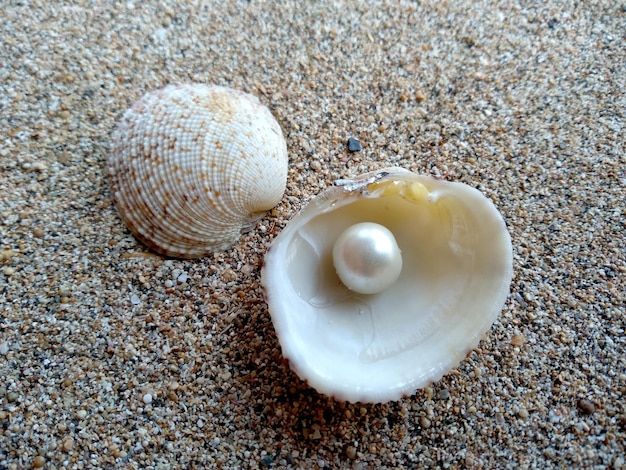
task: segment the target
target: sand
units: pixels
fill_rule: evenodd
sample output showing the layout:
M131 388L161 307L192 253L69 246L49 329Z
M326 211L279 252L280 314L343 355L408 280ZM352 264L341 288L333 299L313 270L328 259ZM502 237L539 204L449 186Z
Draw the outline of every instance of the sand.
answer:
M97 0L72 2L14 1L0 3L0 184L0 468L520 468L625 468L626 432L625 184L626 8L624 2L407 1L367 2L111 2ZM307 201L337 179L392 165L467 183L481 190L503 213L513 240L514 278L504 311L478 347L450 374L411 397L387 404L348 404L317 394L291 372L280 351L260 285L260 266L268 244ZM193 82L222 84L253 93L274 112L287 138L291 164L284 200L229 251L193 261L166 259L151 253L132 236L118 216L107 185L104 162L115 120L143 93L171 83ZM348 152L349 137L360 140L361 152Z

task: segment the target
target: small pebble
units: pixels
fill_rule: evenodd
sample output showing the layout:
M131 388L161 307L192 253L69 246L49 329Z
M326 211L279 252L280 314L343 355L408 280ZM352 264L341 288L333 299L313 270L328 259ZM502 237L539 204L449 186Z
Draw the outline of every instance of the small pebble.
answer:
M142 399L145 404L151 404L153 400L152 394L148 393L147 393L143 395Z
M515 299L519 302L520 306L524 309L526 309L528 306L527 302L525 300L519 292L516 292L514 295Z
M585 433L589 432L590 428L583 420L575 425L576 430L580 433Z
M9 349L9 345L8 341L3 341L5 342L0 343L0 354L5 355L8 353Z
M586 415L589 415L595 412L595 404L591 401L585 398L578 400L577 405L581 412Z
M525 336L521 334L517 335L514 335L511 339L511 345L514 346L522 346L525 342Z
M46 462L44 457L40 456L36 456L33 461L33 467L36 468L43 468Z
M66 452L72 450L74 445L74 441L73 438L69 437L63 442L62 446L63 448Z
M83 409L81 409L77 411L76 416L80 419L82 420L83 419L87 416L87 411Z
M348 140L348 150L351 152L360 152L362 149L360 142L356 139L351 137Z
M421 416L419 419L420 426L425 429L429 428L431 425L431 421L427 418L425 416Z
M346 453L347 457L353 460L356 458L356 448L353 446L348 446L346 449Z
M548 414L549 422L552 423L559 423L562 419L562 411L559 409L551 409Z
M315 440L321 439L322 436L320 430L321 428L319 424L313 424L311 427L313 431L311 438Z
M10 276L14 274L15 273L15 269L13 267L9 266L3 266L2 271L6 276Z
M233 269L229 268L228 268L222 273L221 277L224 282L231 282L236 280L237 279L237 275Z
M130 302L131 300L131 304L136 305L140 304L141 302L140 298L135 294L134 293L131 297Z
M439 391L440 398L444 399L448 399L450 397L450 393L448 389L443 389Z
M415 98L418 102L422 103L421 102L425 101L426 97L426 95L420 90L416 90L415 94Z
M529 414L528 410L526 408L522 407L518 410L518 413L517 413L520 418L524 419L528 418Z

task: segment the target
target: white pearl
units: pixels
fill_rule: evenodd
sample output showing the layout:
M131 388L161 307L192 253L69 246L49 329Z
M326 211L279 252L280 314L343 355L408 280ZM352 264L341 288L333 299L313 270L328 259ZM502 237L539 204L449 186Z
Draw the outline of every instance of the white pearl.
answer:
M333 261L335 269L339 277L346 287L356 292L364 294L373 294L381 292L392 285L398 278L402 269L402 259L401 252L391 231L379 224L368 222L353 225L346 229L337 239L333 248Z

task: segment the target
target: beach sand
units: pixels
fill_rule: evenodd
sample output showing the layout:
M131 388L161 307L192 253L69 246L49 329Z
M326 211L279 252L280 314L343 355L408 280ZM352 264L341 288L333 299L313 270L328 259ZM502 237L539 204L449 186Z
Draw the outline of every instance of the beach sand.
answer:
M626 448L626 265L625 208L626 4L622 1L559 2L473 1L299 2L241 1L225 2L8 1L0 4L0 322L0 469L129 468L624 468ZM494 202L504 216L513 240L514 278L504 311L481 343L452 373L411 397L384 405L348 404L318 394L297 378L281 355L260 284L260 267L269 243L306 202L337 179L395 165L475 186ZM274 112L286 137L291 162L284 200L229 251L196 260L165 259L151 253L132 236L116 213L103 166L116 119L145 92L179 82L217 83L253 93ZM362 152L347 151L350 136L360 141Z

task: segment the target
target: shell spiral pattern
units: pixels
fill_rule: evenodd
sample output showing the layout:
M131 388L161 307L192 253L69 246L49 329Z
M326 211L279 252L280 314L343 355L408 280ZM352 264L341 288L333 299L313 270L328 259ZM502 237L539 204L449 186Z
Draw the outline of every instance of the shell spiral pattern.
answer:
M171 85L143 96L123 115L112 136L112 144L107 160L107 170L112 194L122 218L133 234L149 248L168 257L195 258L228 248L266 212L280 202L286 186L288 160L286 144L280 126L269 110L252 95L225 87L197 84Z

